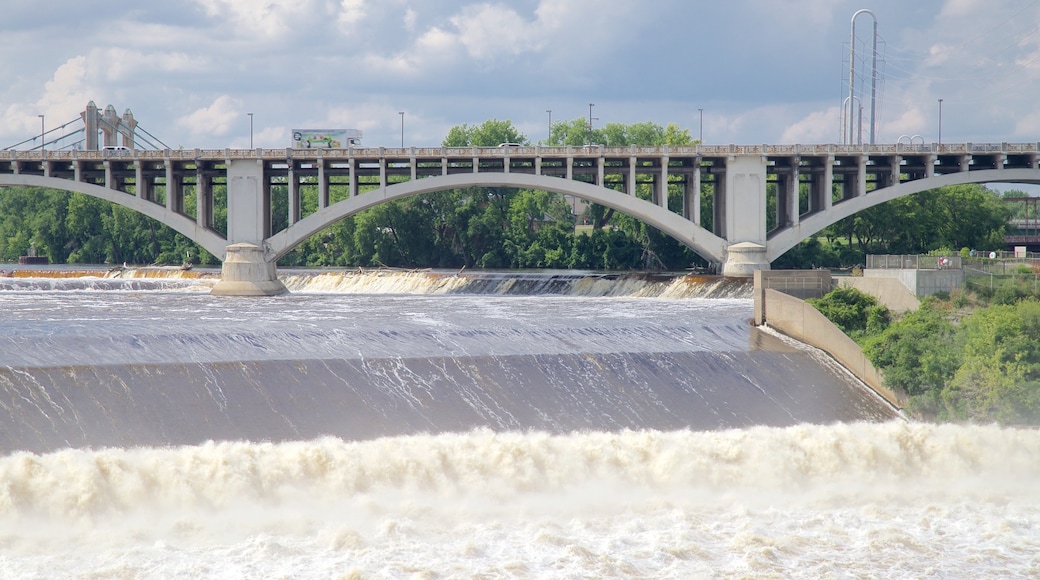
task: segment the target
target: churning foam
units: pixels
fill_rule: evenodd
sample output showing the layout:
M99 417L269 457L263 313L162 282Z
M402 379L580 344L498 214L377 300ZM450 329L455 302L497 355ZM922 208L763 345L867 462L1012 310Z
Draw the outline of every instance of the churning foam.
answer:
M326 577L342 574L407 577L458 576L566 577L893 576L1012 576L1040 572L1040 431L981 426L930 425L898 422L698 432L641 431L568 434L474 432L350 442L332 438L281 444L226 442L179 448L69 450L43 455L19 453L0 459L0 570L17 575L105 574L109 577L165 577L179 574Z

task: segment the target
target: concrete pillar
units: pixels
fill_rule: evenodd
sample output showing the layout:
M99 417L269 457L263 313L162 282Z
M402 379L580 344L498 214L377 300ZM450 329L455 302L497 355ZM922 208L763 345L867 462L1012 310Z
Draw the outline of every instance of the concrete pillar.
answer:
M228 244L222 268L222 278L210 292L215 295L236 296L272 296L287 293L287 288L276 276L276 264L266 259L263 248L270 208L270 198L265 193L263 166L259 160L247 159L235 159L228 164Z
M626 193L631 196L636 196L636 182L637 160L635 156L629 156L629 167L627 189Z
M348 161L348 197L356 197L358 194L358 181L356 173L356 166L354 158L350 158Z
M142 161L139 159L135 161L135 195L138 199L149 200L149 189L145 183L143 171Z
M661 160L661 168L659 192L658 202L659 206L665 209L668 209L668 169L669 158L665 155Z
M229 245L244 243L260 245L265 238L264 231L265 212L269 209L263 205L263 166L258 160L234 159L228 166L227 192L228 214L228 239Z
M695 159L692 177L692 184L688 183L686 195L687 203L687 213L686 217L696 225L700 226L701 212L701 172L700 159Z
M119 136L117 129L122 121L112 105L108 105L103 114L103 118L106 123L100 126L103 137L103 146L115 146L119 145L118 140Z
M225 296L274 296L288 293L288 290L277 277L275 263L266 261L261 247L253 244L240 243L227 246L227 253L222 266L222 279L211 289L211 294Z
M727 186L727 177L725 169L719 170L714 166L712 175L713 181L713 233L718 236L723 238L727 238L727 223L726 216L728 212L728 201L725 194Z
M725 199L726 238L730 243L747 242L766 244L766 195L767 161L765 157L757 156L731 156L727 159L725 187L722 194Z
M770 269L765 245L749 242L742 242L728 246L725 260L722 266L722 272L723 276L744 277L751 277L757 271Z
M828 155L825 162L823 183L821 189L822 199L819 200L822 205L820 209L826 211L832 209L833 185L833 178L834 156Z
M287 193L288 197L287 201L288 211L287 221L288 225L292 225L300 220L301 212L301 200L299 179L295 172L296 160L290 160L287 169L287 183L288 189Z
M98 136L99 122L98 124L99 111L94 102L89 101L85 110L81 115L83 120L85 133L84 149L88 151L96 151L99 149Z
M130 109L126 109L121 119L120 131L123 145L131 149L135 149L135 142L134 137L137 124Z
M329 177L325 171L325 160L321 158L316 161L317 167L318 191L318 209L326 207L329 205L330 193L330 182ZM299 219L300 215L297 215L297 219Z
M176 213L184 214L184 176L177 173L173 163L168 163L166 170L167 177L166 190L166 210Z
M196 223L202 227L211 227L213 223L213 206L212 183L203 170L202 162L199 163L196 174Z
M787 188L785 193L787 225L793 227L798 225L800 220L800 157L795 157L791 159L791 172L787 184Z
M868 160L866 155L859 155L858 158L857 181L854 196L858 197L866 195L867 191L867 164Z

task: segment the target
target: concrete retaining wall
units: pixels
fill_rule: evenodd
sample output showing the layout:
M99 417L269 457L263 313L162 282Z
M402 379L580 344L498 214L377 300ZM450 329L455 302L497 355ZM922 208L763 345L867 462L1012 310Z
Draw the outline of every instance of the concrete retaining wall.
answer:
M767 287L769 277L774 272L764 271L755 275L755 325L765 325L801 342L823 350L895 407L902 410L907 398L905 393L884 387L882 373L873 366L856 343L818 311L801 299Z
M940 292L949 292L964 286L964 271L960 269L925 270L917 269L865 269L864 278L884 278L897 279L910 291L918 297L926 296Z
M893 278L844 276L834 278L838 286L845 286L854 288L877 299L880 303L893 312L899 313L916 310L920 306L920 301L914 294L902 281Z

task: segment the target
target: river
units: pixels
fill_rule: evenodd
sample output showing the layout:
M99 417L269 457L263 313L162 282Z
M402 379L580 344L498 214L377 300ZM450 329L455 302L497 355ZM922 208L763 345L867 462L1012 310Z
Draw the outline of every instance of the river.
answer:
M282 272L289 296L251 299L209 296L213 276L175 271L118 269L110 273L38 271L0 279L0 578L465 578L1028 577L1040 574L1040 434L992 426L937 426L909 422L827 357L747 323L753 314L747 286L723 279L686 276L609 276L584 273Z

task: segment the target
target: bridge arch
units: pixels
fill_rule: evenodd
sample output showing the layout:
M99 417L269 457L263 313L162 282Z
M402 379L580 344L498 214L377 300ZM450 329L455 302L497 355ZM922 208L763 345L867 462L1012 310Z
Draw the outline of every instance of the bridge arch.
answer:
M813 214L802 219L797 225L780 231L767 242L767 258L771 262L814 234L839 221L871 207L902 197L941 187L968 184L995 183L1013 183L1040 184L1040 170L1028 168L965 171L934 176L929 178L903 182L896 185L873 190L865 195L841 201L825 211Z
M465 173L427 177L394 184L352 197L323 208L267 239L266 244L265 259L273 263L307 239L333 223L364 210L390 201L423 194L469 187L504 187L533 189L571 195L606 206L641 220L676 239L709 261L720 262L725 261L727 242L713 233L662 207L634 196L589 183L549 176L520 173L488 173Z
M215 232L201 226L192 218L172 211L163 206L114 189L68 179L25 174L0 174L0 186L17 186L38 187L75 192L102 199L133 210L152 218L180 233L212 254L219 259L224 260L227 240Z

